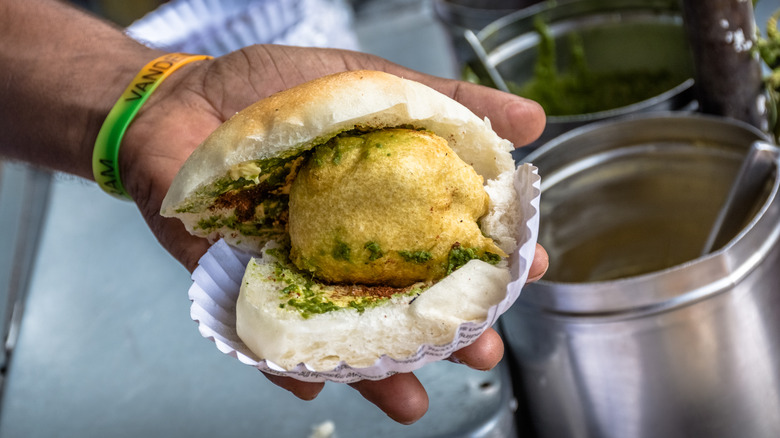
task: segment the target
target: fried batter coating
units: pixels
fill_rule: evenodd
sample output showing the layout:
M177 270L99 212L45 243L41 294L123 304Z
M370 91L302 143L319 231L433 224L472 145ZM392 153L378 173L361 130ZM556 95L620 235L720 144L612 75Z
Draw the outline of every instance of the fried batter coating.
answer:
M430 132L407 129L385 129L371 132L343 134L318 147L303 165L290 190L289 217L289 233L291 241L291 259L297 267L327 282L405 287L420 281L435 281L446 275L449 252L453 247L474 248L481 252L505 256L492 240L481 233L477 220L487 212L489 199L483 187L483 178L453 152L445 140Z

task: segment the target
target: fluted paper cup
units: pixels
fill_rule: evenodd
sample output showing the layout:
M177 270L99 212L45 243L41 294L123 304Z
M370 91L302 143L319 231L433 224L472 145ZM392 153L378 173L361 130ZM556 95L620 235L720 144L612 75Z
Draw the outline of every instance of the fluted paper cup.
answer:
M524 219L518 251L510 255L510 267L512 280L508 286L504 299L489 309L485 320L465 322L459 326L451 342L443 345L422 344L413 355L401 359L382 355L369 367L355 367L343 362L331 370L315 371L303 362L291 370L286 370L270 361L258 357L241 341L236 331L236 305L246 265L254 255L232 247L221 240L215 243L201 259L197 268L192 275L193 283L189 291L192 319L196 321L201 334L214 342L218 350L266 373L288 376L303 381L331 381L349 383L361 380L379 380L397 373L412 372L428 363L447 358L455 351L472 343L486 330L514 303L526 282L535 251L538 234L539 218L540 180L536 168L529 164L523 164L515 174L514 185L520 197L518 204Z

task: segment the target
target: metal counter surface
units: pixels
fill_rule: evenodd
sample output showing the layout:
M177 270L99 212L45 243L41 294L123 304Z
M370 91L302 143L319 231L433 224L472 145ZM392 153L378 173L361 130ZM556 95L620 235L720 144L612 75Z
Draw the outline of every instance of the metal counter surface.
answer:
M480 372L446 362L433 364L417 373L430 392L429 414L412 426L397 425L348 386L329 383L315 401L303 402L270 383L257 371L217 351L213 343L201 337L189 314L189 273L158 244L133 204L107 197L94 184L57 174L51 183L48 210L40 232L40 246L31 260L28 294L18 336L6 370L0 410L0 438L67 437L219 437L245 435L268 437L309 437L313 426L333 420L337 438L366 437L504 436L513 429L512 414L515 404L505 365L491 372ZM379 20L362 17L357 26L365 50L429 73L451 77L451 63L445 37L424 8L397 10ZM19 205L20 198L0 206Z

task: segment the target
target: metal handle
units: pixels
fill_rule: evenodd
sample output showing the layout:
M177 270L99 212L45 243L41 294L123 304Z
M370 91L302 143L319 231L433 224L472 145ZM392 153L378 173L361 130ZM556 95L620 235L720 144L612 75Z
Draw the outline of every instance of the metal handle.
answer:
M732 185L729 193L714 223L702 252L705 255L726 245L744 226L756 213L757 203L762 199L765 192L766 183L772 174L777 172L777 161L780 156L780 149L766 142L756 141L751 146Z
M510 92L503 78L493 64L489 61L487 53L475 33L471 30L466 30L464 33L464 37L473 51L480 63L484 68L487 73L490 80L495 88L505 92Z

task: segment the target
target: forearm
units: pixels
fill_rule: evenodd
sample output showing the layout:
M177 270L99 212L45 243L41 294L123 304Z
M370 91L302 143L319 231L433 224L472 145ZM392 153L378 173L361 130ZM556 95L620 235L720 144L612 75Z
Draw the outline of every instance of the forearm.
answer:
M38 165L91 178L91 153L97 133L109 110L135 75L156 53L125 36L121 30L59 2L47 0L0 0L0 116L0 156L31 162Z

